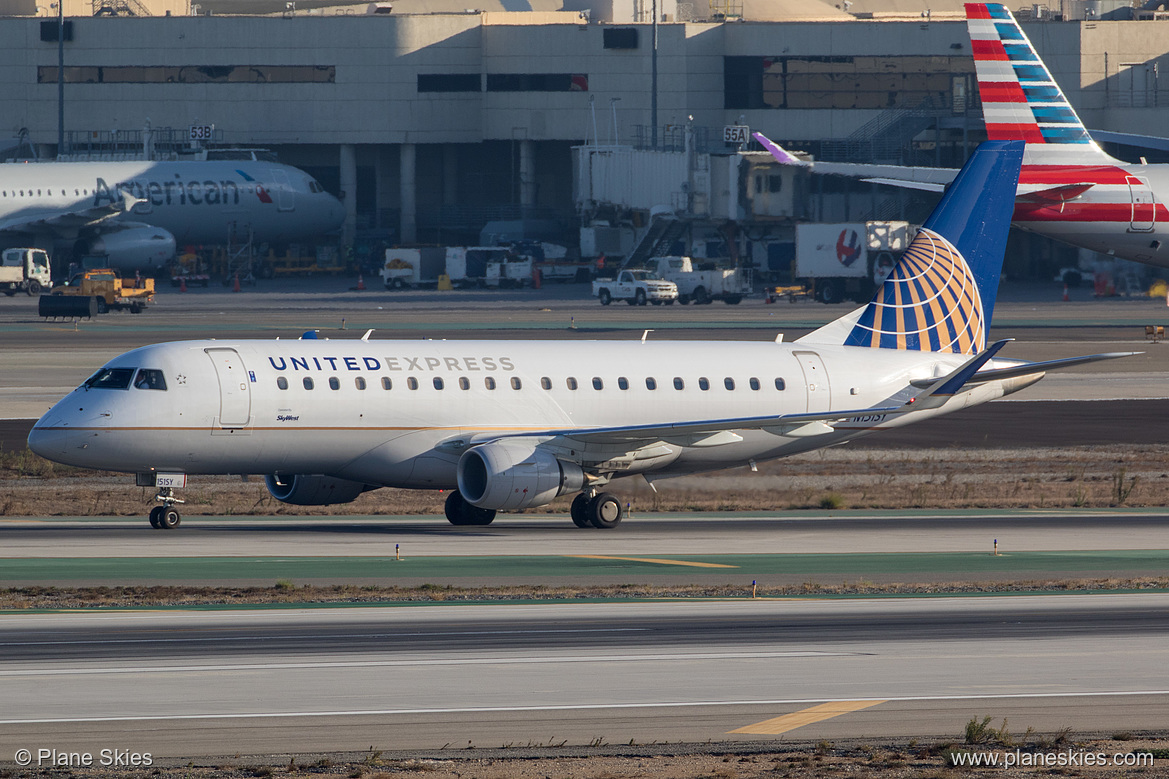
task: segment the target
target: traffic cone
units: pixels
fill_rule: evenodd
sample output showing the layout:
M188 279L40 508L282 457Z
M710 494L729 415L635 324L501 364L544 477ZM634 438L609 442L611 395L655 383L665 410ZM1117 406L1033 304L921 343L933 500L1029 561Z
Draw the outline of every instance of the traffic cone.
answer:
M238 272L234 276L234 278L232 291L237 293L241 291L241 287Z
M180 278L180 287L179 292L183 293L187 292L187 288L185 276Z
M356 291L366 291L366 288L364 284L362 272L359 272L358 282L356 287Z
M1063 290L1063 301L1066 302L1070 301L1069 293L1069 289L1066 283Z

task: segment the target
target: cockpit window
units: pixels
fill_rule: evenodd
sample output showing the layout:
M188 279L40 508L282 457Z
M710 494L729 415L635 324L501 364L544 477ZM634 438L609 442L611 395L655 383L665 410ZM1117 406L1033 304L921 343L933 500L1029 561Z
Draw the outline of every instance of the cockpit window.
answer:
M141 389L160 390L164 391L167 389L162 370L150 369L140 369L137 374L134 380L134 388Z
M135 372L135 368L102 368L85 382L83 386L94 389L127 389Z

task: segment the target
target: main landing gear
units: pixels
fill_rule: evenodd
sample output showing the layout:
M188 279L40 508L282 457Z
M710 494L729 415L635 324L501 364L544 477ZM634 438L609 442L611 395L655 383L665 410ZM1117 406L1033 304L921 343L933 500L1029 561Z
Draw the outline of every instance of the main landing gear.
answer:
M149 519L151 526L156 529L174 529L181 523L181 517L178 511L174 509L174 504L180 504L186 502L173 496L173 487L162 487L154 499L161 501L163 505L154 507L150 512Z
M581 492L572 502L570 512L574 524L579 528L594 527L600 529L610 529L616 527L621 521L623 517L622 505L617 497L608 493L599 493L592 495L586 492Z
M446 517L452 525L461 526L485 526L490 524L496 516L496 511L492 510L479 508L467 502L458 490L454 490L448 495L444 509Z

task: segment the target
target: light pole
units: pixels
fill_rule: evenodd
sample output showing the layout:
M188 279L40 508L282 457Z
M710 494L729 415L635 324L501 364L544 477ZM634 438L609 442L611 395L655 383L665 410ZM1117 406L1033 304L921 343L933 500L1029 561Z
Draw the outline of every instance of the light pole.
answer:
M58 108L58 133L57 156L60 157L64 150L64 57L63 53L64 31L63 0L57 0L58 22L57 32L58 38L58 72L57 76Z

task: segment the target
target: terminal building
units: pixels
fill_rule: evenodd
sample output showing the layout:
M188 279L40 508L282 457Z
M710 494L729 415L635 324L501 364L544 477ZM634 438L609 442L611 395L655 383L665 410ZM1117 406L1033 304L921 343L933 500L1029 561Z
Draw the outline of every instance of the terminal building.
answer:
M764 154L734 156L741 147L723 142L726 126L747 126L819 159L957 167L985 135L962 4L956 0L856 0L835 5L809 0L416 0L337 5L335 0L65 0L63 29L53 10L29 0L2 0L0 112L13 136L24 131L42 157L116 152L142 144L144 128L186 135L187 127L210 127L216 146L270 148L282 161L303 168L342 198L347 210L346 242L375 234L388 243L475 243L486 224L510 219L557 227L572 244L583 221L639 228L658 205L715 229L726 220L782 231L798 220L854 221L921 217L929 199L835 178L774 171ZM1169 66L1169 13L1134 9L1117 0L1064 0L1060 6L1033 5L1016 10L1029 36L1089 128L1154 136L1165 135L1169 86L1158 78ZM582 149L618 155L656 149L662 160L609 165L645 195L623 199L582 172ZM58 126L58 28L63 30L63 126ZM1066 261L1058 248L1027 246L1048 264ZM1156 150L1110 149L1120 156L1158 158Z

